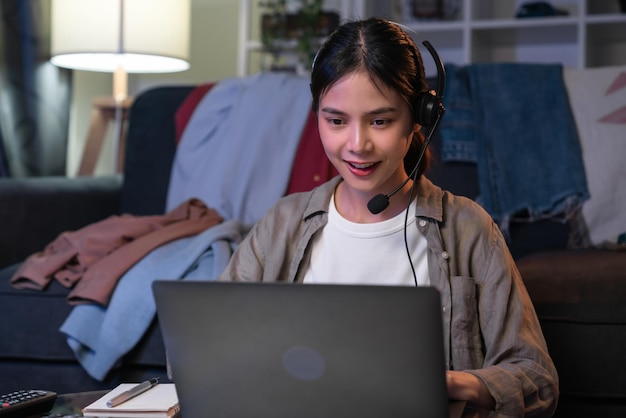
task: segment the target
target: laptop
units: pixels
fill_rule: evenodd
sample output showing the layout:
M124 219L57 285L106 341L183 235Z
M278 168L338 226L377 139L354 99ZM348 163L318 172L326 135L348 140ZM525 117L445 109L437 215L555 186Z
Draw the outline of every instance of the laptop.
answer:
M449 417L449 408L446 389L440 294L433 288L389 286L300 284L157 280L152 284L158 316L183 418L210 417L290 417L377 417Z

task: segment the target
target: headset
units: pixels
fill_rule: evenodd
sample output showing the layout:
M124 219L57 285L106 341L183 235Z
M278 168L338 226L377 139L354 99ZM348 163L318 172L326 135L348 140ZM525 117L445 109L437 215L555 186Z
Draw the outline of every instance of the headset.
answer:
M429 134L436 129L438 122L445 112L445 108L443 104L443 93L445 89L446 74L442 61L434 48L429 41L423 41L423 45L427 48L435 63L437 70L437 87L435 91L420 92L416 100L415 119L418 124L429 128ZM418 62L416 55L415 57L416 62Z
M445 89L445 81L446 77L443 63L433 46L426 39L423 43L433 58L437 68L437 90L424 91L419 93L415 102L415 109L414 120L419 124L427 128L428 133L420 152L417 162L408 177L396 188L390 194L379 194L373 197L367 204L368 210L373 214L378 214L388 207L390 198L405 186L410 179L416 180L418 170L434 133L438 126L441 119L445 112L445 108L443 104L443 92ZM416 65L419 63L417 52L413 49L413 54Z

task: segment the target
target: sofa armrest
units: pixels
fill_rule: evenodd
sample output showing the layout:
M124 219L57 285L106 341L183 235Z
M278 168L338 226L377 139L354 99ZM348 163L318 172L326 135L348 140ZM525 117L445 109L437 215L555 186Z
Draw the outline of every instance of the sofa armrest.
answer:
M122 176L104 176L74 178L58 177L0 178L0 268L23 260L28 256L42 249L62 232L77 229L120 212Z

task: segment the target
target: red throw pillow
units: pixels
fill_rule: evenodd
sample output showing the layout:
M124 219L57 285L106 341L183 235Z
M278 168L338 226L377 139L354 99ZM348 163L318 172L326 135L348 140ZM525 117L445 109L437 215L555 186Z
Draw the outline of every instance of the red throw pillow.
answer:
M214 83L205 83L207 84L202 84L194 88L188 95L179 107L175 115L176 133L176 143L179 143L185 128L190 119L193 112L206 93L216 84Z
M297 192L308 191L337 175L338 173L328 159L322 146L318 128L316 115L312 110L309 115L302 133L298 149L295 156L289 184L286 194L289 194Z

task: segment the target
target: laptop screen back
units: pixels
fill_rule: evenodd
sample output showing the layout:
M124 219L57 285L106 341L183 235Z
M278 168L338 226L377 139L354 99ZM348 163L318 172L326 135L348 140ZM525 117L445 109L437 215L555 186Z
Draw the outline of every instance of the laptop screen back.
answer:
M153 286L161 328L180 402L182 416L249 417L448 417L440 296L436 290L428 287L313 285L195 281L156 281Z

